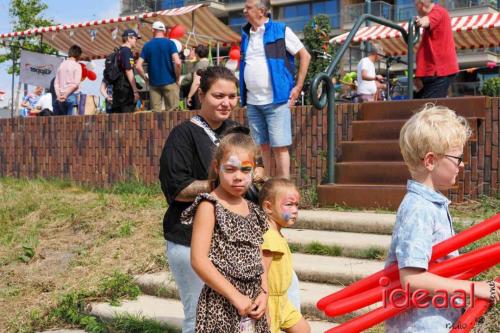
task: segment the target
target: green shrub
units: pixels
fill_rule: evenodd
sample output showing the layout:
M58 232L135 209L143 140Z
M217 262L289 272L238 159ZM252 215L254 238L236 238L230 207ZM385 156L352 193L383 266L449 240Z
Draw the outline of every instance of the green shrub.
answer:
M482 94L486 96L496 97L500 97L500 77L494 77L484 81L483 86L481 90Z

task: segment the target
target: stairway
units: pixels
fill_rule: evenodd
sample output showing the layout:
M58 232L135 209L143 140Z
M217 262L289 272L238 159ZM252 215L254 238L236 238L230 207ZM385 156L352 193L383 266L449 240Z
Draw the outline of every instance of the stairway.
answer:
M410 175L401 155L398 142L400 130L405 122L414 112L419 110L425 103L431 102L448 107L467 118L471 127L475 131L478 127L478 120L485 117L484 113L486 102L485 97L465 97L457 98L430 100L391 101L383 102L365 103L361 105L357 120L352 122L352 140L340 142L335 168L336 184L326 184L318 186L319 205L323 207L338 205L359 208L386 208L396 210L406 191L406 182ZM475 136L470 140L476 140Z
M322 210L320 211L300 211L299 220L294 228L283 230L292 248L298 249L293 253L293 264L300 281L301 311L308 320L314 333L323 332L352 317L353 314L334 318L328 318L316 308L316 301L340 289L344 286L369 275L383 268L384 264L382 258L390 243L390 234L395 221L395 215L389 214L339 212ZM175 284L169 271L152 274L147 274L135 277L143 293L138 299L122 302L121 306L114 307L106 303L91 303L91 314L104 320L109 320L120 314L135 314L180 328L182 324L183 312ZM325 254L311 253L311 249L320 247L325 248L334 248L338 250L337 256L330 256ZM357 311L355 315L363 314L374 306Z

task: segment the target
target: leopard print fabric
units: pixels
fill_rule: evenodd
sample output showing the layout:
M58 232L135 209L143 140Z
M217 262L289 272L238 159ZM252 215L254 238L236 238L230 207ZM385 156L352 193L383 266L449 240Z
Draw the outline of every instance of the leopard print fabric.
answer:
M250 212L248 216L244 217L227 209L212 196L206 193L198 196L193 204L182 213L181 221L185 224L192 224L197 207L202 201L207 200L214 204L216 221L209 253L209 258L222 275L242 293L254 299L261 293L261 277L263 271L260 247L263 242L263 234L268 230L267 218L260 208L251 202L247 201ZM238 333L241 318L236 309L228 300L209 287L205 284L199 297L196 320L196 333ZM256 333L270 333L265 316L256 322Z

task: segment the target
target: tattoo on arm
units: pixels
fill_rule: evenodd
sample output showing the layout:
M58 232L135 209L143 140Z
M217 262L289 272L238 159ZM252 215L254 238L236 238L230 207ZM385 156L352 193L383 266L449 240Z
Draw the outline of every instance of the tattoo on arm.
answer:
M211 190L210 181L206 180L196 180L186 187L177 195L176 200L177 201L186 202L190 202L195 200L198 194L210 192Z

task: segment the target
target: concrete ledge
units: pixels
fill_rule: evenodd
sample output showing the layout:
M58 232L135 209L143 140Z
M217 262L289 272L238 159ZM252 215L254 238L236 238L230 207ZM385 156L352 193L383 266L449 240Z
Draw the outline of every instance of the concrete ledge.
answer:
M299 218L294 228L301 229L352 232L362 233L385 234L389 235L392 234L392 230L395 223L396 214L385 214L358 212L340 212L325 210L301 210L299 213Z
M293 266L300 280L305 281L319 283L324 283L344 286L374 273L384 268L384 263L380 261L339 257L333 257L293 253Z
M391 241L391 236L387 235L352 233L348 232L326 231L302 229L282 229L283 234L291 245L295 245L299 248L298 252L302 252L304 248L311 244L320 244L327 247L338 248L338 255L346 257L375 259L369 252L374 252L373 256L378 255L382 255L389 249Z
M155 297L153 296L144 295L139 297L135 300L123 301L120 306L115 307L107 303L92 303L90 306L91 310L88 313L103 320L111 320L120 315L127 314L141 316L148 319L152 319L163 324L169 325L173 327L181 329L184 316L183 313L183 308L180 301Z
M152 296L140 296L136 301L124 301L121 306L114 307L106 303L95 303L91 304L91 315L101 318L103 320L111 320L121 314L139 315L149 319L154 320L163 324L167 324L180 330L182 326L183 315L183 311L181 302L177 300L165 299ZM314 320L310 320L311 330L312 333L322 333L338 324L330 322ZM68 333L73 332L68 330Z

